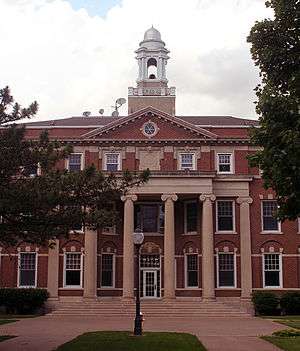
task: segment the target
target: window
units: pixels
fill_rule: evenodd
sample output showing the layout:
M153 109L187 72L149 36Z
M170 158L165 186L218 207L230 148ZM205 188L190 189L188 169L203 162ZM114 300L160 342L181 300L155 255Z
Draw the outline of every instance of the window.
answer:
M282 265L281 260L281 256L282 255L273 253L271 254L263 254L263 283L264 287L268 288L269 287L275 288L277 287L281 287L282 283L282 279L281 274L282 271L281 266Z
M21 287L36 287L37 273L37 254L34 252L26 253L28 252L24 253L20 253L19 256L19 273L18 286Z
M180 156L180 170L195 170L195 155L191 153L181 153Z
M198 287L198 255L196 254L188 254L185 256L186 260L186 287Z
M278 221L274 215L276 214L277 208L277 202L272 200L273 201L263 201L262 204L262 230L265 231L277 232L280 230Z
M114 287L114 255L112 254L107 254L103 253L102 255L101 268L101 286L104 287Z
M65 266L64 283L64 287L75 288L81 287L82 285L82 255L81 253L77 253L71 252L73 253L65 253Z
M82 166L82 154L78 153L74 153L69 155L68 166L69 171L72 172L77 172L81 171L83 167Z
M197 225L198 213L197 202L193 201L194 202L185 202L184 207L184 216L185 214L184 221L185 219L184 226L184 232L186 233L197 232Z
M30 165L26 167L24 167L23 174L27 177L34 177L38 175L39 175L40 171L39 173L39 166L37 164L33 164L31 165Z
M220 201L217 201L217 232L232 232L235 230L234 227L235 226L234 219L234 202L232 201L227 201L229 200L223 201L224 200Z
M105 170L112 172L117 171L121 169L120 164L120 154L118 153L106 153L105 156Z
M164 233L164 208L163 204L136 204L135 207L135 220L134 227L139 228L145 233Z
M231 173L233 172L232 159L232 154L230 153L219 153L221 154L217 154L217 172L226 174L227 173Z
M218 262L218 287L236 287L235 278L235 255L232 253L219 253L217 262Z
M83 224L81 221L82 216L81 211L82 213L82 210L80 206L69 206L67 210L70 214L70 218L74 219L74 222L73 220L71 224L70 222L71 228L71 232L82 232L84 231Z

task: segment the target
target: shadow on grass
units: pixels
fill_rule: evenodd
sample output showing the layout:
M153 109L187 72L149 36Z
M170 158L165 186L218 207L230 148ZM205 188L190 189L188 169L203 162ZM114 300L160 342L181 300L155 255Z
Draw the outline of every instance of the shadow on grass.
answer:
M267 336L260 337L265 340L286 351L299 351L300 349L300 337L288 338L283 337Z

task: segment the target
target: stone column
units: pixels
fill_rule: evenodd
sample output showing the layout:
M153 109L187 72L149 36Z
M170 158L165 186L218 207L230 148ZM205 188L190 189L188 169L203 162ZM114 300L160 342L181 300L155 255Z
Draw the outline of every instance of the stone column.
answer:
M241 295L242 299L250 300L252 291L252 270L251 247L250 220L250 212L249 205L253 202L252 198L248 197L238 197L237 202L240 206L240 246L241 268L241 290L242 288Z
M203 204L202 209L202 274L202 300L208 300L215 299L215 281L214 246L213 206L213 202L217 198L212 194L202 194L199 198Z
M171 299L175 298L175 236L174 213L174 201L177 201L178 198L176 194L164 194L160 197L165 203L164 243L164 299Z
M85 244L84 253L85 251L84 260L84 298L96 298L97 294L97 231L86 229L85 232L85 239L84 237Z
M53 241L49 241L48 256L48 270L47 285L47 289L50 295L50 298L57 299L58 297L58 291L59 269L59 240L51 240Z
M133 242L134 222L134 203L137 199L137 195L126 195L121 198L124 203L124 224L123 247L123 298L128 299L134 298L134 246Z

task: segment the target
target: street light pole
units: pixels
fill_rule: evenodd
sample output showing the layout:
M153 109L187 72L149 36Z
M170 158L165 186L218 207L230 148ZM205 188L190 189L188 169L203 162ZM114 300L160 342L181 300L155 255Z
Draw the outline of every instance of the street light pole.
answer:
M136 229L134 233L133 234L133 239L136 251L136 257L137 261L136 266L136 279L137 283L136 294L136 312L134 326L134 335L139 336L143 335L142 334L142 318L140 304L140 249L144 239L144 235L140 229Z

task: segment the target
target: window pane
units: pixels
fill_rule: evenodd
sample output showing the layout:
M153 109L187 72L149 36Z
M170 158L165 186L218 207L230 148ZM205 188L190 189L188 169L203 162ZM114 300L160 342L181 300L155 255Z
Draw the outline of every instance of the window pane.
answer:
M111 271L102 271L101 280L101 285L105 287L110 287L114 285L112 283L113 279L113 272Z
M19 285L22 286L35 286L36 284L35 278L36 272L36 253L21 253L20 256L20 261L19 263L20 265L19 270L20 268L19 274L20 272L19 281Z
M105 155L106 159L106 170L111 172L118 171L119 167L119 154L111 153L113 154L107 154Z
M107 164L107 171L113 172L118 171L118 164Z
M219 154L218 157L219 168L219 172L230 172L231 170L231 154Z
M197 203L193 202L194 203L187 203L186 206L186 219L187 223L186 224L186 228L187 232L197 231Z
M154 205L143 205L143 216L142 220L143 222L143 226L142 230L145 232L157 232L158 228L157 222L158 216L158 206Z
M101 285L104 286L113 286L113 254L102 254L102 263L101 270L102 268L101 275Z
M277 210L277 202L275 201L263 201L262 205L263 207L263 230L272 230L277 231L279 228L277 219L274 216Z
M279 254L265 254L264 257L264 268L265 282L265 286L280 286L280 259Z
M66 286L80 286L80 271L76 270L67 270L66 273Z
M81 169L81 159L82 155L80 154L72 154L70 155L69 156L69 171L76 172L80 171Z
M234 254L219 254L218 257L219 280L219 286L222 287L233 287L235 284L235 278L234 273L235 275L234 268Z
M181 169L193 169L193 154L188 154L189 153L185 154L181 154Z
M217 204L218 223L218 227L217 225L219 231L232 231L233 229L233 202L231 201L218 201Z
M20 273L20 281L19 285L22 286L35 286L35 270L21 270Z
M197 287L198 285L198 272L196 271L189 271L188 274L188 286L191 287Z
M71 270L80 270L81 268L81 254L79 253L70 253L66 254L66 269Z
M266 271L265 274L265 286L272 286L276 287L280 286L280 283L279 272L275 271Z
M187 272L186 271L187 277L187 286L190 287L197 287L198 285L198 258L197 254L190 254L186 256L186 260L187 264L186 266Z

